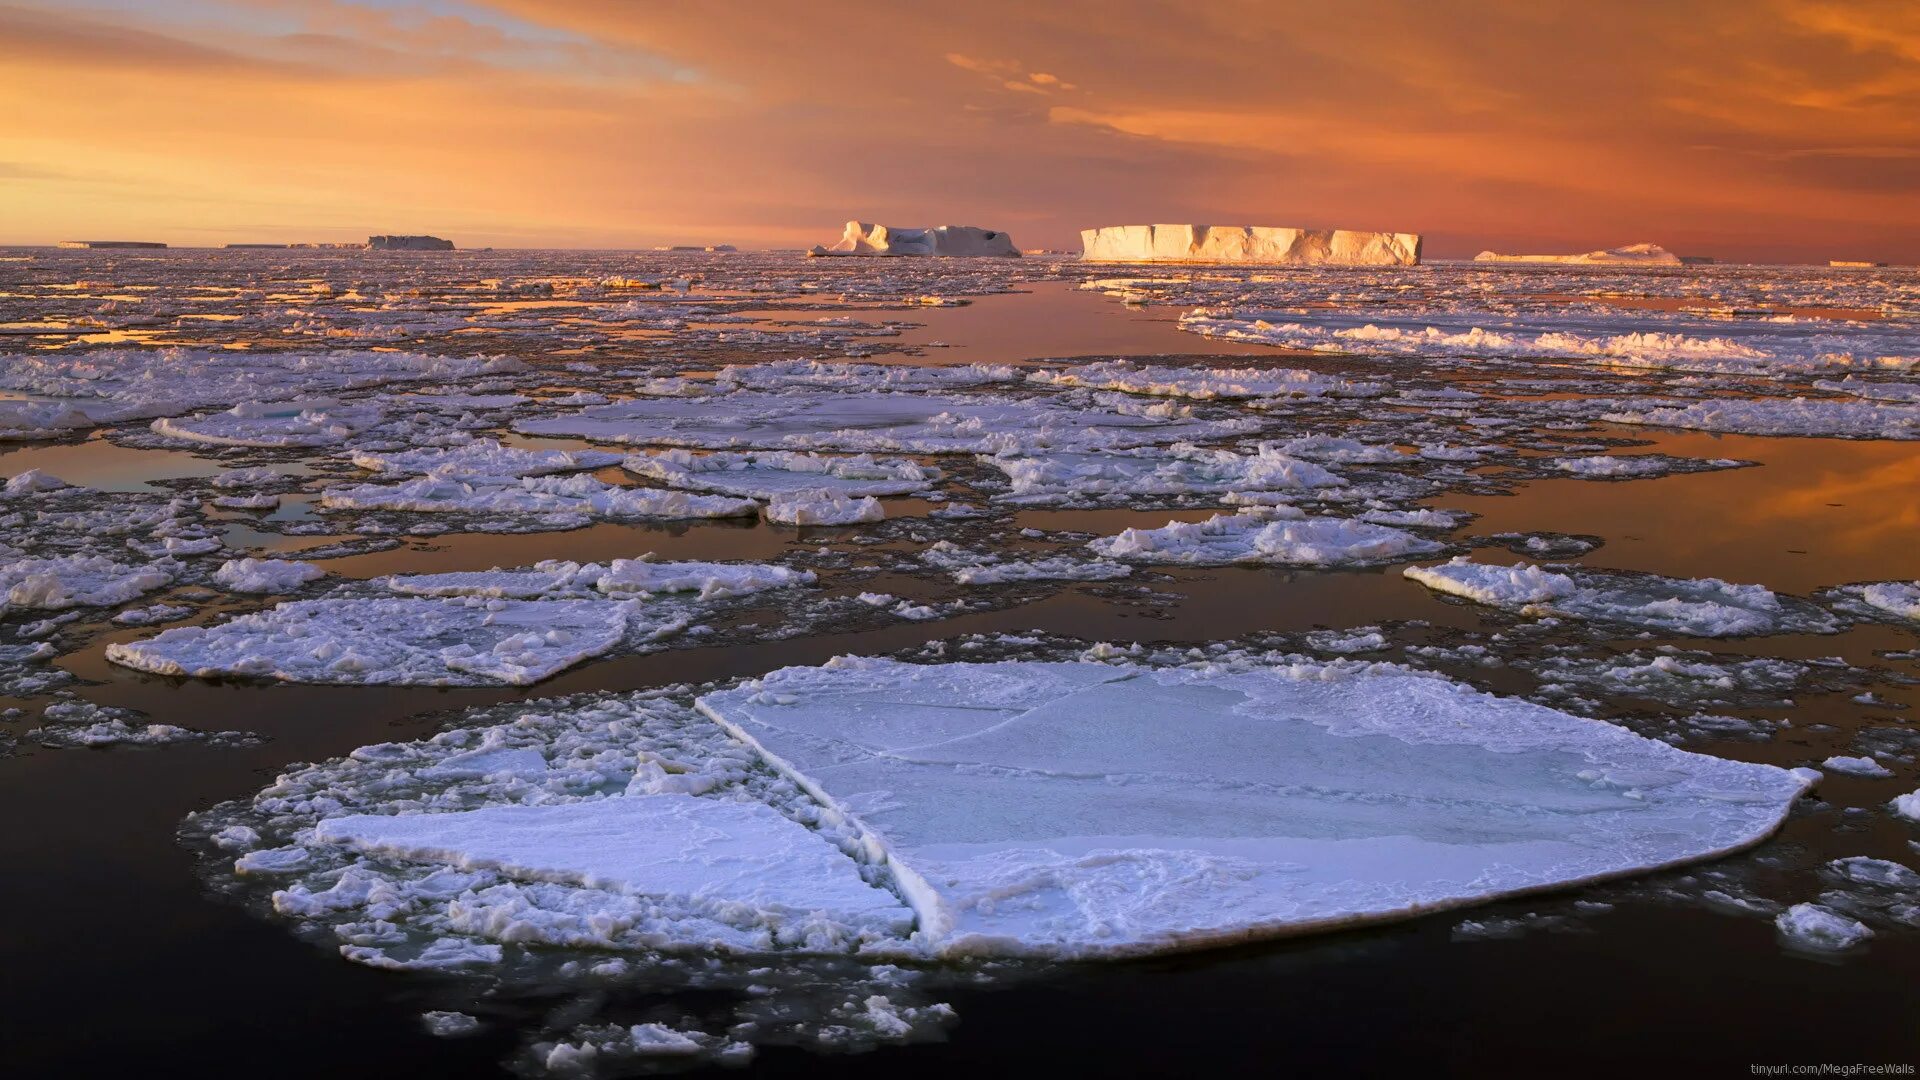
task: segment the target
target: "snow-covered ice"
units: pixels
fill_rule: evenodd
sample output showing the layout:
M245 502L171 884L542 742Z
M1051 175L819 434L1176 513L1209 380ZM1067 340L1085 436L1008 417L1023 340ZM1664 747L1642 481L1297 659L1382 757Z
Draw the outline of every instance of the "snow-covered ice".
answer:
M9 607L44 610L57 610L85 606L111 606L126 602L172 583L174 574L156 565L139 566L121 563L102 556L72 556L0 560L0 614Z
M1042 385L1097 388L1146 395L1204 400L1291 397L1374 397L1386 394L1387 385L1379 382L1359 382L1302 369L1282 368L1219 369L1142 365L1124 361L1109 361L1044 370L1027 375L1030 382Z
M657 622L624 600L376 599L297 600L209 627L176 627L150 639L109 645L106 655L112 662L157 674L194 677L257 676L292 682L394 685L532 684L620 644L633 624L648 639L684 629L685 617L668 616Z
M885 509L878 499L870 496L855 499L831 488L815 487L776 493L765 506L765 515L768 521L781 524L826 526L871 523L885 519Z
M611 485L586 475L524 477L516 481L505 478L476 478L464 480L448 476L426 475L396 484L339 485L325 490L320 501L324 508L395 511L420 513L577 515L582 518L637 519L687 519L750 516L758 513L759 505L751 500L667 490Z
M1322 466L1291 455L1270 443L1261 443L1249 453L1179 444L1166 448L1097 452L1062 452L1026 455L995 455L979 459L1006 474L1010 485L1007 498L1018 501L1072 500L1091 496L1116 495L1125 497L1267 491L1304 491L1345 485L1348 481Z
M477 439L451 448L426 447L394 452L361 451L350 455L352 463L362 468L386 474L429 474L446 478L466 479L496 477L523 477L601 468L619 463L622 456L611 452L588 450L538 450L504 446L494 439Z
M939 955L1125 956L1317 930L1409 915L1708 858L1759 841L1776 827L1807 781L1779 769L1686 753L1608 725L1405 671L1351 664L1234 670L1160 670L1093 663L910 664L843 657L821 668L790 668L699 700L699 706L857 828L871 858L889 867L918 918L917 940Z
M697 455L682 448L626 457L623 466L627 471L678 488L769 500L804 490L823 490L847 497L904 495L931 487L942 476L939 469L904 459L875 459L869 455L841 456L779 451L738 453L719 452Z
M1206 565L1253 563L1318 566L1362 566L1418 557L1440 551L1443 545L1392 527L1348 519L1325 517L1276 516L1265 514L1218 515L1199 523L1172 522L1157 529L1130 528L1117 535L1095 539L1086 546L1104 558L1143 563Z
M1783 940L1794 947L1820 952L1838 952L1852 949L1874 935L1866 925L1818 904L1800 903L1792 906L1776 918L1775 923Z
M325 570L311 563L293 560L242 558L225 561L214 573L214 582L233 591L247 593L287 593L325 575Z

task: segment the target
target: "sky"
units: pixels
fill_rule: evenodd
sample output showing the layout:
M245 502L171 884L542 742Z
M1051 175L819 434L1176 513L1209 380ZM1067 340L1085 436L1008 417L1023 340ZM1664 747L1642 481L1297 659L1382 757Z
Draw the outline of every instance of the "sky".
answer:
M1008 230L1022 247L1077 249L1079 228L1130 223L1257 224L1423 232L1429 256L1588 250L1650 240L1678 252L1752 261L1920 260L1920 3L1913 0L1344 0L1182 0L972 0L964 4L611 0L0 0L0 244L127 238L187 245L351 240L382 232L441 234L464 246L621 248L684 243L791 247L835 240L848 218L899 225L972 224Z

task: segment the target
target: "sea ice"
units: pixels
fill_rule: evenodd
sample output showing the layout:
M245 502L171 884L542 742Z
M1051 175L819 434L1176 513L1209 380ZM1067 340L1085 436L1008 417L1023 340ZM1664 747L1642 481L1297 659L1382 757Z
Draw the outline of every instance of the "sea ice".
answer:
M194 677L257 676L304 683L424 685L532 684L620 644L633 624L649 639L677 632L685 626L684 618L649 619L628 602L597 600L525 601L471 598L407 599L330 599L288 602L211 627L175 627L147 640L110 644L105 655L112 662L157 674Z
M951 390L1018 381L1019 370L1009 365L939 365L826 362L814 360L780 360L753 364L727 365L714 375L713 390L781 390L803 388L847 390ZM658 388L684 394L689 389L665 383Z
M876 459L866 454L847 457L780 451L738 453L720 452L698 455L682 448L626 457L623 467L629 472L679 488L768 500L803 490L824 490L846 497L903 495L930 487L940 478L940 470L904 459Z
M345 816L319 821L314 840L389 857L446 864L460 870L494 869L517 880L560 883L653 899L732 926L781 928L817 920L881 934L901 933L913 917L894 894L864 882L855 863L826 840L763 803L669 794L621 796L552 805L506 805L459 812Z
M381 580L389 590L408 595L431 596L470 596L527 599L598 592L616 596L640 596L694 591L703 600L737 596L768 589L811 584L815 574L774 565L686 561L655 562L649 559L617 559L608 564L547 560L525 569L395 575Z
M1043 385L1105 389L1138 394L1203 400L1290 397L1379 397L1388 392L1385 383L1353 381L1304 369L1280 368L1219 369L1138 365L1125 361L1107 361L1034 372L1026 377L1031 382Z
M323 508L439 513L483 514L488 513L577 515L615 519L684 519L750 516L758 513L759 505L751 500L607 484L587 475L525 477L515 482L505 478L476 478L470 481L428 474L399 484L342 485L327 489L320 500Z
M1441 544L1392 527L1339 518L1275 518L1268 514L1217 515L1200 523L1172 522L1158 529L1128 529L1117 535L1095 539L1086 546L1100 556L1134 562L1197 565L1222 565L1248 563L1325 566L1360 566L1417 557L1442 550Z
M886 864L918 917L916 939L935 954L1112 957L1205 946L1396 918L1694 861L1745 847L1771 834L1808 782L1781 769L1686 753L1609 725L1398 669L1356 664L1180 670L1084 663L914 664L844 657L818 668L790 668L700 699L697 705L856 828L873 860Z
M289 593L308 582L325 576L325 570L311 563L293 560L242 558L225 561L214 573L214 582L236 592L251 593Z
M1617 423L1760 435L1907 440L1920 439L1920 407L1855 400L1780 398L1728 399L1722 398L1680 406L1645 406L1604 413L1601 419Z
M768 522L797 525L834 526L877 522L885 519L885 508L875 497L851 498L831 488L817 487L784 492L774 495L764 509Z
M1825 759L1821 764L1825 769L1850 775L1871 778L1889 778L1894 774L1871 757L1857 756L1836 756Z
M1792 946L1822 952L1839 952L1853 948L1873 936L1873 932L1862 923L1839 914L1826 907L1811 903L1800 903L1792 906L1776 918L1775 923L1782 937Z
M1006 474L1011 485L1007 497L1015 501L1051 501L1112 494L1127 497L1265 491L1301 491L1346 485L1346 480L1321 466L1290 455L1269 443L1261 443L1251 453L1181 444L1162 449L985 456L979 459Z
M0 615L9 607L55 611L79 606L98 607L118 605L165 586L173 580L172 573L159 567L126 565L101 556L71 555L53 557L0 560Z
M267 448L328 446L337 444L380 421L383 416L378 407L365 404L344 404L329 400L299 400L267 403L243 402L223 412L180 418L163 418L152 421L151 428L157 434L184 441L226 446Z
M495 439L479 439L450 448L426 447L396 452L358 452L350 456L353 464L365 469L388 474L430 474L445 478L523 477L600 468L619 463L622 456L610 452L587 450L536 450L504 446Z
M1899 619L1920 621L1920 582L1887 581L1841 587L1832 591L1839 597L1850 602L1846 606L1858 609L1864 608L1866 613L1883 618L1890 616Z

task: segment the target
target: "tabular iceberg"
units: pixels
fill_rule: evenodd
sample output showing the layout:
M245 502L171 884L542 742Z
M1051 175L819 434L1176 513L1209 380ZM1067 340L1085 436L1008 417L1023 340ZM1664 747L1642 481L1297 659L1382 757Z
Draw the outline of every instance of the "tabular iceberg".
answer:
M1118 262L1186 262L1309 265L1404 266L1419 264L1422 238L1419 234L1256 226L1218 226L1194 224L1116 225L1081 231L1084 261Z
M812 256L861 255L978 256L1017 257L1021 254L1007 233L973 226L896 227L848 221L842 239L831 247L817 245L808 251Z
M1637 243L1616 248L1575 254L1503 254L1484 250L1475 257L1475 262L1492 262L1664 266L1681 266L1682 260L1656 243Z

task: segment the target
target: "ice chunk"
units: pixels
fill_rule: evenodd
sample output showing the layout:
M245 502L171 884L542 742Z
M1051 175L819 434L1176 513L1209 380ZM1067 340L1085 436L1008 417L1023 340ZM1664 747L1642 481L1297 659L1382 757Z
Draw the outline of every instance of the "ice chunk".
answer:
M1100 556L1134 562L1200 565L1251 563L1324 566L1357 566L1417 557L1439 551L1442 545L1396 528L1347 519L1326 517L1275 520L1267 514L1217 515L1201 523L1172 522L1160 528L1147 530L1130 528L1117 535L1095 539L1086 546Z
M36 494L43 492L65 489L71 487L68 483L39 469L28 469L8 479L3 490L5 496L10 497Z
M1776 918L1775 923L1782 937L1792 946L1822 952L1839 952L1853 948L1872 936L1872 931L1862 923L1846 917L1818 904L1800 903L1792 906Z
M1920 789L1916 791L1898 796L1890 801L1889 805L1895 814L1911 821L1920 822Z
M856 863L819 836L764 804L663 793L549 805L506 805L452 813L347 816L323 820L314 828L315 840L389 857L446 864L462 870L493 869L520 880L563 883L658 899L734 926L773 926L820 917L852 927L897 932L912 918L897 896L862 880Z
M627 457L623 467L629 472L663 482L672 487L768 500L803 490L824 490L848 497L903 495L928 488L940 478L940 470L904 459L876 459L868 455L836 457L812 453L779 452L693 454L683 448Z
M1159 670L1088 663L912 664L843 657L823 667L782 669L756 682L699 698L699 706L863 832L919 915L918 935L935 953L1101 957L1197 947L1399 917L1709 858L1753 843L1773 832L1807 781L1775 768L1686 753L1619 728L1412 673L1354 664L1237 670Z
M1402 571L1404 576L1435 590L1493 606L1518 608L1571 596L1576 590L1575 582L1567 576L1546 571L1537 566L1523 563L1512 566L1503 566L1475 563L1464 557L1456 557L1445 564L1431 567L1409 567Z
M325 575L325 571L312 563L292 560L243 558L225 561L214 573L215 582L233 591L248 593L285 593L294 591L302 585Z
M524 601L453 598L449 599L334 599L288 602L211 627L180 627L146 640L108 645L107 658L118 664L159 674L196 677L257 676L306 683L421 685L532 684L618 645L628 633L630 618L648 638L684 629L683 617L651 622L628 602L584 600Z
M1419 234L1324 230L1263 226L1226 226L1183 224L1109 226L1082 230L1083 260L1115 262L1190 262L1295 265L1347 265L1406 266L1419 264L1422 238Z
M870 523L885 519L885 509L876 497L850 498L832 489L819 487L775 494L764 509L768 521L782 524L827 526Z
M1716 578L1689 579L1576 569L1565 575L1523 563L1508 567L1483 564L1460 557L1440 566L1407 568L1402 574L1437 591L1531 615L1563 615L1699 637L1728 637L1789 631L1823 633L1839 629L1837 621L1802 600L1782 598L1760 585L1730 583Z
M830 247L817 245L808 251L811 256L857 255L928 256L987 256L1018 257L1020 253L1007 233L973 226L945 225L933 227L904 228L847 221L842 239Z
M1857 756L1836 756L1825 759L1821 764L1826 770L1857 776L1873 778L1889 778L1893 773L1871 757Z

